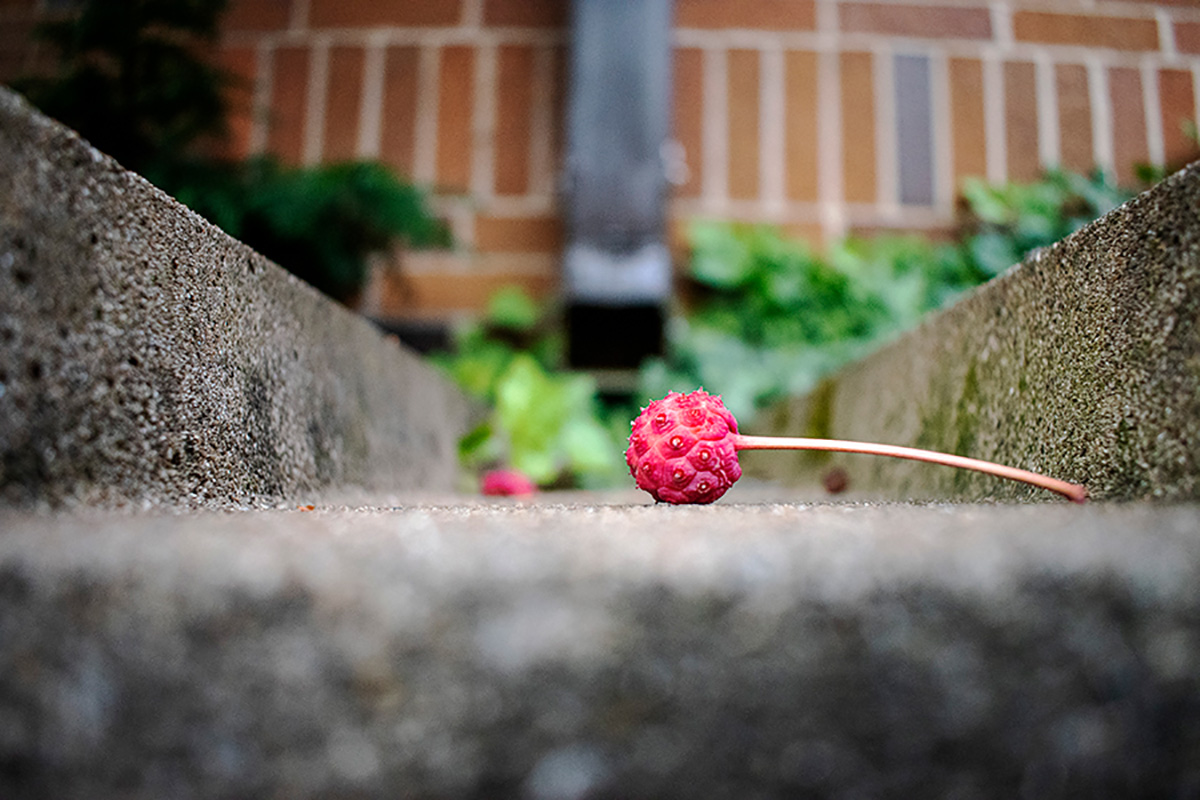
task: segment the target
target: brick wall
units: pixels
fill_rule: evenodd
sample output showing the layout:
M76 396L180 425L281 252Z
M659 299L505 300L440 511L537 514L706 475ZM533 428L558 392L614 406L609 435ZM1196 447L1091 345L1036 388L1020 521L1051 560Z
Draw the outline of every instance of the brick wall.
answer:
M956 186L969 174L996 180L1033 178L1046 165L1088 170L1097 164L1128 180L1135 162L1180 163L1198 154L1180 124L1195 117L1200 89L1200 3L1091 0L676 0L674 131L687 167L671 202L676 241L686 219L709 216L771 222L819 243L852 231L922 229L937 233L953 226ZM435 191L437 206L451 221L461 246L453 253L407 255L401 270L384 271L366 298L367 310L384 316L441 316L479 307L499 284L517 282L540 294L554 288L562 234L555 194L565 82L567 0L233 0L220 57L248 82L235 128L237 152L271 151L294 163L376 156ZM0 0L0 16L24 5L33 0Z

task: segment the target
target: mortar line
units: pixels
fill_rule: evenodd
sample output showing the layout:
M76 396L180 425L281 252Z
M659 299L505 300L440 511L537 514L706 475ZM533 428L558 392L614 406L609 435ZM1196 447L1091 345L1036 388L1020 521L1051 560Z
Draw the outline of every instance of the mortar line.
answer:
M269 129L271 122L271 97L274 81L274 63L275 47L270 41L264 40L259 42L256 48L256 76L251 111L251 126L248 147L250 155L260 155L266 151L269 138Z
M1193 92L1193 103L1194 115L1193 120L1197 125L1197 134L1200 135L1200 62L1196 62L1191 68Z
M1003 65L995 51L989 51L982 56L985 129L985 151L987 175L988 181L992 183L1003 183L1007 181L1007 152Z
M769 215L776 215L781 212L785 204L785 170L780 166L786 164L785 123L785 72L783 50L779 47L769 47L760 51L760 117L759 160L760 194Z
M301 31L307 29L310 12L310 0L292 0L289 16L288 25L288 29L292 31Z
M820 200L822 230L827 244L845 234L846 212L844 197L842 126L840 79L840 53L835 50L820 52L818 59L818 196Z
M1039 160L1043 169L1052 169L1058 166L1061 160L1060 145L1061 127L1060 123L1055 75L1055 65L1047 53L1042 52L1034 59L1036 102L1038 117L1038 138Z
M1001 51L1007 51L1011 49L1015 40L1012 19L1012 10L1008 2L992 2L989 6L989 15L992 28L992 40Z
M425 184L434 184L437 176L436 169L438 117L438 103L441 49L437 47L421 47L418 57L418 84L414 138L413 176L416 181Z
M317 165L321 161L324 142L325 109L328 89L329 65L329 41L323 38L315 39L310 49L308 83L306 97L302 162L307 166Z
M944 51L935 51L929 54L932 121L932 145L934 149L934 158L932 164L935 196L933 206L943 214L953 214L957 191L954 174L954 138L952 133L953 121L950 96L949 62Z
M549 197L554 195L556 165L552 163L553 159L553 138L558 124L552 119L553 91L552 73L554 51L551 45L533 48L533 76L531 90L532 107L531 112L531 126L529 192L534 195Z
M711 213L721 213L728 200L728 78L726 50L710 47L703 50L704 78L703 96L705 109L703 131L703 181L702 194Z
M1154 64L1145 61L1140 70L1142 89L1148 157L1151 164L1161 165L1165 162L1164 147L1164 136L1162 122L1161 105L1157 70Z
M483 21L482 0L465 0L462 7L462 15L460 23L457 27L475 31L481 30Z
M1111 180L1115 178L1115 164L1112 109L1106 68L1097 57L1086 62L1091 113L1093 144L1093 157L1097 166L1105 172Z
M495 46L487 45L475 48L474 87L471 135L471 190L477 200L486 201L492 199L495 193L494 166L494 141L497 97L496 92L498 54Z
M356 152L359 158L375 158L379 156L382 131L382 112L385 76L385 60L386 50L381 37L375 37L364 50L363 82L360 98L360 117Z
M1154 11L1160 45L1160 49L1165 56L1172 58L1177 55L1177 51L1173 25L1170 14L1166 10L1159 8Z
M874 112L876 120L874 133L876 156L876 205L883 219L890 221L899 216L899 203L896 102L895 93L897 89L894 68L895 51L885 42L872 49L872 80L874 87Z

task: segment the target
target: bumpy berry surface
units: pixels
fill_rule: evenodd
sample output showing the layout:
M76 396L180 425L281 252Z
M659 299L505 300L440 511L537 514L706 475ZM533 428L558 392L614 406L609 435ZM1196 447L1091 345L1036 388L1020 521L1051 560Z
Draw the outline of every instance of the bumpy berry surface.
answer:
M638 486L659 501L674 503L711 503L724 494L742 474L733 440L737 430L737 422L718 397L699 390L688 394L669 393L666 398L653 402L634 420L626 460Z

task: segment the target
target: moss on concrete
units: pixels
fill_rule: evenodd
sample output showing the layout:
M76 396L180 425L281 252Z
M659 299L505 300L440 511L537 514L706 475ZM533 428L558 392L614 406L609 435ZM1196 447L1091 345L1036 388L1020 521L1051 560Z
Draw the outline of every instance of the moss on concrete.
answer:
M1200 165L1192 165L1058 244L1041 251L896 342L838 374L829 409L832 437L914 445L997 461L1086 484L1094 498L1200 498L1200 215ZM1016 484L947 469L892 460L847 458L853 488L889 497L1039 499L1053 496ZM817 483L819 470L761 455L747 461L749 474L799 483ZM799 435L801 428L773 425L772 421L804 417L773 411L745 427L753 432ZM811 410L812 397L783 404Z

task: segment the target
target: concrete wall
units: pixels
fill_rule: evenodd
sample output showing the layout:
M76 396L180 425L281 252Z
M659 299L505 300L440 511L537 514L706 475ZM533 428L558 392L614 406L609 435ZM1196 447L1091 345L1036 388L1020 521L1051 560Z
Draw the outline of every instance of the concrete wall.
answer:
M820 436L911 445L997 461L1088 485L1093 497L1114 499L1161 498L1196 500L1200 495L1200 216L1200 161L1051 248L1047 248L912 333L839 374L809 397L781 404L745 428L747 432ZM748 473L801 481L815 479L837 464L849 470L850 488L897 497L1043 497L1044 493L971 473L886 459L795 453L752 453L742 458Z
M162 503L217 506L295 498L306 501L329 491L359 487L370 489L449 488L456 471L456 441L468 421L466 400L414 355L109 159L68 130L37 113L17 95L0 88L0 503Z

